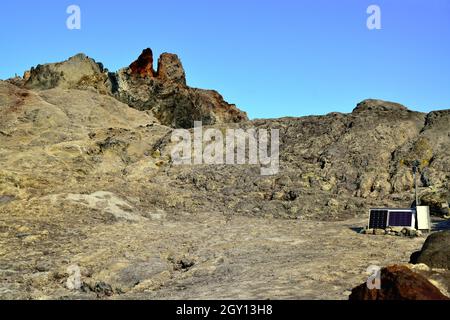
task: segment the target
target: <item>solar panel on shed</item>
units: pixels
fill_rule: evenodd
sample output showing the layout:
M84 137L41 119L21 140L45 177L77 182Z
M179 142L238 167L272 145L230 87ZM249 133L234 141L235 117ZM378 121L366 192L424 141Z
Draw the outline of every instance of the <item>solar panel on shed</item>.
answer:
M388 210L382 210L372 209L371 211L370 209L369 228L372 229L385 229L387 225Z
M406 226L412 226L413 220L413 212L411 211L390 211L389 214L389 221L388 225L391 226L405 227Z

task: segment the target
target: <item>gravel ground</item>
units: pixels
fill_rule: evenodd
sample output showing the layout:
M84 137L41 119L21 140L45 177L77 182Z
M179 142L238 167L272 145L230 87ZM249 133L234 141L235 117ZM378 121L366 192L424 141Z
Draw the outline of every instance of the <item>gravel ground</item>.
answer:
M367 221L363 218L331 222L272 219L239 216L229 217L213 213L167 215L159 211L149 218L136 222L108 220L99 213L86 215L86 210L72 216L73 224L55 215L40 215L35 217L12 215L0 224L0 298L5 299L230 299L347 299L351 289L366 280L366 268L371 265L383 266L398 263L407 263L412 252L420 249L425 238L405 238L389 236L362 235L357 232ZM72 275L67 267L74 265L80 268L82 289L73 291L67 289L67 279Z

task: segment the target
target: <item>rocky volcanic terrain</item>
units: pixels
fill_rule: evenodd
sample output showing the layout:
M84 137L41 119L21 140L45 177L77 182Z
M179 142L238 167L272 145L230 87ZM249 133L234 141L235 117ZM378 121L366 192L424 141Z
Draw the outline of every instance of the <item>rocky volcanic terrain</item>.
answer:
M215 91L188 87L180 58L167 52L160 56L155 71L152 51L147 49L128 67L113 73L82 53L62 62L36 66L20 77L0 82L0 299L60 299L109 298L113 299L248 298L347 299L353 287L365 281L368 265L408 264L412 252L421 249L426 237L412 238L364 235L359 232L366 224L369 207L410 207L413 196L412 161L420 160L420 202L430 206L435 219L434 231L448 228L450 189L450 110L435 111L428 114L412 111L399 104L377 100L363 100L350 114L334 113L322 116L257 120L249 121L246 114L227 102ZM171 134L175 128L191 128L198 119L206 126L224 130L228 128L280 129L280 171L274 176L262 176L258 165L208 165L174 166L171 161ZM443 294L448 295L447 264L425 267L433 263L423 258L411 262L421 263L411 269L426 275ZM73 289L68 283L78 266L81 273L81 287ZM371 295L363 292L358 297Z

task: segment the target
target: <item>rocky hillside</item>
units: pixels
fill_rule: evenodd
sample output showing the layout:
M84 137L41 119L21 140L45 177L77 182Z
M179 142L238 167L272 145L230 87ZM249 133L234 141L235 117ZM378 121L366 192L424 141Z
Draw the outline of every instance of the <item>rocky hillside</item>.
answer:
M299 274L298 289L308 297L348 297L346 292L361 281L358 271L367 268L366 250L378 246L380 256L390 249L391 255L380 258L380 264L387 265L405 259L405 254L390 245L393 241L407 252L420 248L420 239L411 242L363 238L351 229L357 222L330 222L354 217L361 228L365 222L370 206L410 206L413 196L412 162L417 159L421 163L420 196L422 202L431 205L434 215L448 216L450 181L450 110L435 111L428 114L412 111L399 104L376 100L364 100L349 114L335 113L319 116L248 121L244 112L225 102L218 92L188 87L180 59L174 54L162 54L154 71L152 51L147 49L129 67L111 73L99 63L81 54L62 62L36 66L22 77L0 82L0 297L64 297L68 266L73 263L80 265L86 292L99 296L136 289L139 297L161 297L160 288L164 287L164 296L228 297L233 294L240 297L299 297L298 292L291 292L293 274ZM171 161L171 134L175 128L191 128L196 119L213 128L263 128L280 130L280 171L274 176L262 176L258 165L204 165L174 166ZM327 258L336 252L336 241L341 242L339 272L334 274ZM272 288L288 288L283 291L261 289L274 274L273 261L279 261ZM354 261L352 277L347 273L349 261ZM208 283L210 292L200 291ZM364 251L354 251L364 243ZM297 261L302 261L303 269L299 270ZM178 291L188 287L195 291ZM256 283L254 274L261 275ZM225 287L213 286L223 282Z
M244 214L293 218L334 219L365 214L370 206L409 206L413 198L412 162L417 159L421 162L420 196L423 203L431 205L434 214L448 216L450 180L450 110L442 110L426 114L412 111L399 104L376 100L364 100L349 114L334 113L323 116L248 121L245 114L232 105L227 104L217 92L188 88L180 60L174 54L162 54L158 61L158 69L154 71L152 51L148 48L130 66L115 73L109 72L100 64L82 54L60 63L37 66L20 78L0 82L0 134L2 167L0 195L6 199L33 199L61 193L92 193L103 189L125 197L133 197L142 208L192 212L213 210L229 214ZM171 145L170 136L174 127L192 127L193 121L200 120L216 128L263 128L280 130L280 169L278 175L261 177L259 167L254 165L217 165L173 166L170 160Z

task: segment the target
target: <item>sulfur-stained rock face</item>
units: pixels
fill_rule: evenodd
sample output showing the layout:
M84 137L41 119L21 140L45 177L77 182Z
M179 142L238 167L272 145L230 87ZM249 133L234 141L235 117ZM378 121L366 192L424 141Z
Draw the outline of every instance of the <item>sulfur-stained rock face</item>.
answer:
M368 289L367 284L364 283L353 289L349 299L352 300L449 300L449 298L440 292L440 290L436 287L425 277L413 271L406 266L394 265L381 269L381 289Z
M138 75L143 77L147 76L152 77L154 76L153 63L153 54L152 49L148 48L144 50L143 51L136 61L133 62L129 67L130 70L132 75Z

